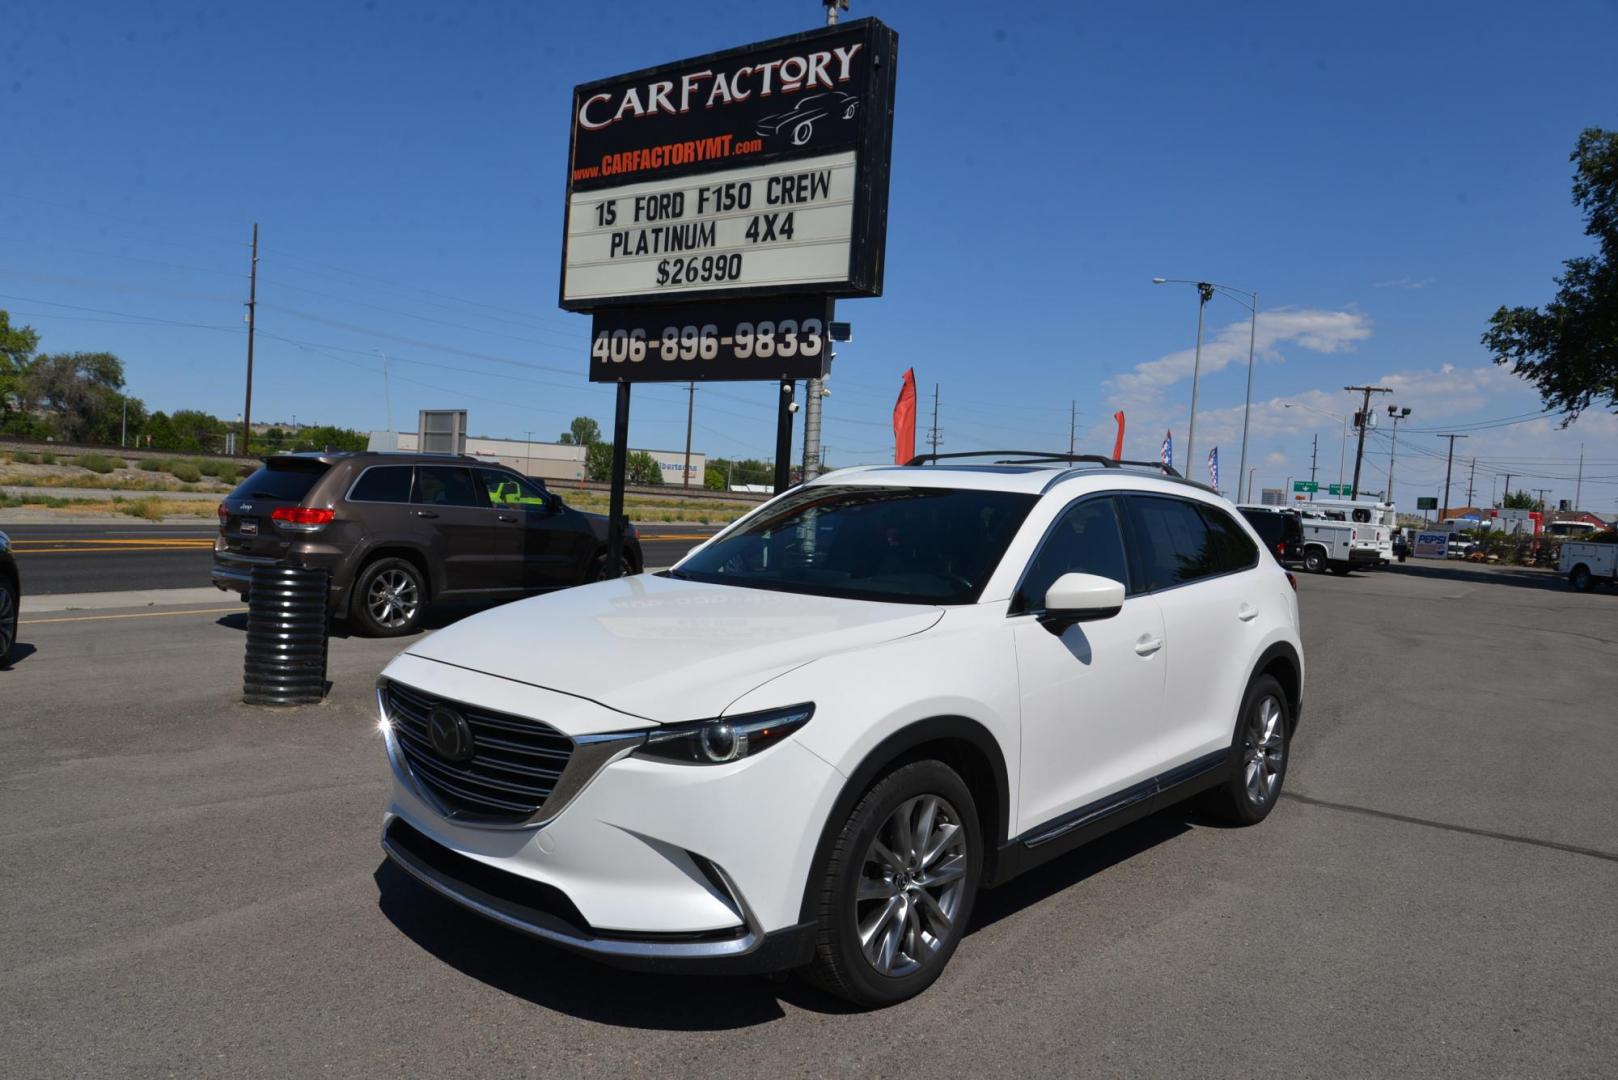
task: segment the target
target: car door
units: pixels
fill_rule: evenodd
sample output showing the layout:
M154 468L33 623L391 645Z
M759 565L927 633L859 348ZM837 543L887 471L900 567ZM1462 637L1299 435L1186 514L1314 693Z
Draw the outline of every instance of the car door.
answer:
M501 523L511 523L519 533L519 582L524 591L541 591L578 584L576 539L559 512L559 503L543 487L529 479L503 470L477 469L477 476Z
M462 593L510 592L520 589L522 529L516 514L497 511L474 481L472 470L464 466L421 465L417 467L411 512L431 531L431 553L441 569L445 590Z
M1263 595L1258 578L1259 552L1257 544L1224 511L1209 503L1174 496L1137 494L1127 497L1130 527L1145 585L1160 605L1165 631L1166 680L1162 721L1156 732L1151 752L1167 769L1227 750L1263 621L1259 617L1263 605L1274 600Z
M1163 620L1155 598L1131 587L1118 615L1075 624L1055 634L1041 620L1046 589L1065 572L1093 573L1132 585L1118 500L1114 495L1085 496L1064 509L1048 531L1026 569L1010 610L1017 660L1022 712L1022 752L1017 832L1024 832L1119 792L1159 771L1144 745L1160 714L1165 681Z

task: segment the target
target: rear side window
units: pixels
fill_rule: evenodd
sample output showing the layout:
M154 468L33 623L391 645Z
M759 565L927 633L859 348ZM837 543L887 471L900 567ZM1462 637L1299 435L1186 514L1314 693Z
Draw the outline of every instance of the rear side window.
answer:
M1273 546L1287 539L1285 526L1286 518L1281 514L1266 512L1260 512L1249 515L1244 515L1266 544Z
M348 495L350 501L386 503L409 503L411 493L412 467L402 465L371 467L364 472Z
M485 505L474 485L470 468L437 466L420 466L416 468L417 477L412 500L416 504L450 506L481 507Z
M1198 508L1208 527L1212 559L1216 567L1214 573L1229 573L1248 569L1257 564L1258 550L1248 534L1222 510L1202 503Z
M300 502L330 468L326 463L306 460L277 461L272 459L236 487L229 497L233 499L267 499L292 503Z
M1146 589L1157 590L1194 581L1221 572L1209 529L1195 506L1189 502L1172 497L1132 496L1128 500L1133 521L1135 537L1140 546Z
M512 473L490 469L476 469L478 480L485 490L491 504L498 506L519 506L542 507L547 504L546 492L543 485Z
M1057 578L1066 573L1086 573L1111 578L1129 586L1127 563L1115 499L1104 497L1084 500L1069 507L1060 515L1031 561L1013 605L1013 611L1036 611L1045 608L1045 595Z

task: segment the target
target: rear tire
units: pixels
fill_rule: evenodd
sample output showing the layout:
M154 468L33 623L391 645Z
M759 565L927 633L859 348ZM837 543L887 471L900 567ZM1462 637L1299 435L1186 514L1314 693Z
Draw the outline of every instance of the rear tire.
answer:
M1330 565L1330 571L1334 574L1342 576L1347 576L1351 569L1351 565L1346 563L1337 562Z
M1291 708L1283 689L1273 676L1261 675L1251 683L1244 697L1230 751L1229 775L1225 782L1207 793L1203 805L1211 815L1233 824L1244 826L1257 824L1266 818L1280 796L1288 764L1292 723Z
M606 572L608 564L608 554L604 549L594 557L590 565L586 582L591 583L607 580ZM635 571L627 552L623 552L620 557L621 577L627 577L633 575Z
M819 890L813 909L818 928L816 955L805 976L820 987L863 1008L884 1008L920 994L938 978L962 938L973 907L983 864L983 841L971 792L956 772L938 760L923 760L902 766L876 783L860 800L841 829L824 866L818 869Z
M364 637L393 637L413 633L419 629L428 607L427 585L421 572L413 563L401 558L382 558L366 566L355 580L349 606L349 623Z
M1574 591L1585 592L1593 591L1594 583L1593 576L1588 566L1579 563L1569 574L1569 585Z
M17 638L19 618L19 603L16 590L7 578L0 576L0 666L4 666L11 649Z
M1325 572L1327 559L1319 549L1308 549L1305 554L1303 564L1307 571L1318 574Z

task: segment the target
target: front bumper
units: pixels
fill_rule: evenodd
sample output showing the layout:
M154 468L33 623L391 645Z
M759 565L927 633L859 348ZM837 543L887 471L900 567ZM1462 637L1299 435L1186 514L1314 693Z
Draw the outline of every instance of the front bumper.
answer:
M395 784L384 822L383 846L390 859L433 890L483 916L562 947L617 964L664 970L770 971L806 963L813 946L813 925L800 924L803 896L820 829L844 781L840 773L793 739L726 766L682 765L623 755L600 766L570 790L560 808L534 825L491 827L446 817L417 786L390 729L384 725ZM543 718L576 737L635 724L631 718L564 695L403 656L389 673L426 693L497 707L505 713Z

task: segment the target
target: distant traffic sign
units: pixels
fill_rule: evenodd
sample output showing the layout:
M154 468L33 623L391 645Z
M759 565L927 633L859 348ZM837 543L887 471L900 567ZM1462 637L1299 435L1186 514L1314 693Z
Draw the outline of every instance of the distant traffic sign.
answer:
M1438 509L1438 502L1437 497L1417 497L1416 505L1418 510L1434 510Z
M1335 496L1339 496L1352 497L1354 487L1350 484L1330 484L1328 487L1328 493Z
M1319 486L1317 482L1299 480L1294 482L1293 489L1294 493L1313 493L1318 492Z

